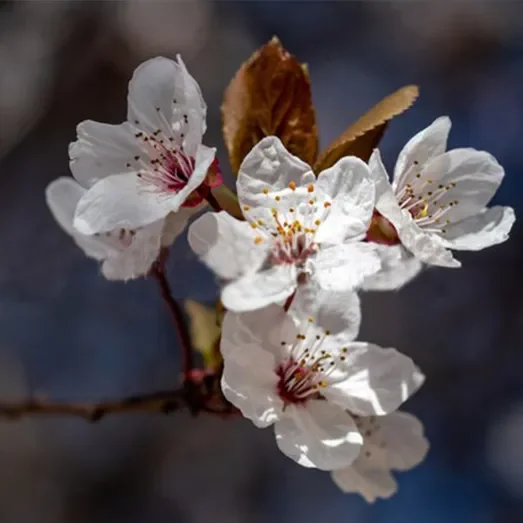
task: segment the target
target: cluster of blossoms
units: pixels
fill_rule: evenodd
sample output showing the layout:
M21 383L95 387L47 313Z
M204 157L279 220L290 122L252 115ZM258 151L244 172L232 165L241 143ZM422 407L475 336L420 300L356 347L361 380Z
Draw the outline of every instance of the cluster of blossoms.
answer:
M502 181L504 170L490 154L472 149L445 150L451 121L443 116L412 138L399 154L391 183L376 148L368 162L349 155L316 175L311 166L289 152L277 136L266 136L243 159L235 186L242 219L218 209L211 190L223 182L213 149L201 144L205 130L206 106L199 87L181 62L158 57L139 66L129 85L127 121L118 126L86 121L77 126L78 140L69 146L70 166L74 178L61 178L48 185L47 200L56 220L88 255L102 262L102 272L107 278L125 280L147 275L163 248L169 247L194 215L204 211L189 227L188 238L193 252L219 277L224 314L219 351L223 359L222 390L227 400L260 429L273 425L277 445L283 453L301 465L330 471L336 484L345 492L358 492L369 502L392 495L398 487L390 471L411 469L424 458L429 446L419 419L397 410L423 383L424 376L411 359L395 350L357 340L361 318L359 290L396 290L411 280L426 266L460 267L451 250L477 250L505 241L515 220L512 208L487 206ZM217 212L204 212L209 201Z

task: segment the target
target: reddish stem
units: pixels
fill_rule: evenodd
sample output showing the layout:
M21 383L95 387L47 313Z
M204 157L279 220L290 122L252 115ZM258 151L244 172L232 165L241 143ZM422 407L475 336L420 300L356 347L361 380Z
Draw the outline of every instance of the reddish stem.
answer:
M287 312L289 309L292 303L296 293L296 291L295 291L290 295L289 295L284 304L284 310Z
M165 274L164 265L165 260L160 260L152 266L150 274L156 279L159 286L161 295L171 314L180 342L182 354L182 364L185 383L191 381L194 367L194 363L191 339L182 309L176 300L173 298L169 282Z

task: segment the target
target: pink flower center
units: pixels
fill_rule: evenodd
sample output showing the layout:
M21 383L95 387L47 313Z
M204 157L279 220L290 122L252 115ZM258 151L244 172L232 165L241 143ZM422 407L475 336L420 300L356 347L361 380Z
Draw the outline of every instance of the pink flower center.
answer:
M141 142L142 148L146 148L146 154L134 156L134 168L138 168L138 177L147 187L164 194L175 194L184 189L195 169L195 158L186 154L183 149L183 145L177 144L173 136L168 137L160 129L151 134L141 131L136 133L135 137ZM188 196L183 206L192 207L199 205L207 195L211 188L219 186L223 181L216 157L209 169L205 180L199 187ZM127 168L133 167L133 163L128 163Z
M286 356L280 364L276 367L275 372L278 377L277 392L285 404L302 404L311 398L322 398L321 391L335 382L334 372L339 366L344 364L348 348L337 349L333 352L323 349L326 338L330 335L330 331L318 332L319 331L310 332L311 326L314 322L314 318L308 318L304 330L307 334L298 333L295 340L289 343L282 340L281 344Z
M275 240L270 257L271 262L276 265L283 264L292 264L300 266L304 264L308 257L315 253L317 249L316 246L306 234L292 234L282 235L277 239Z
M291 358L288 361L281 365L275 370L279 378L277 385L278 394L285 404L303 404L311 397L319 397L319 383L323 384L323 382L318 382L317 370L300 364Z

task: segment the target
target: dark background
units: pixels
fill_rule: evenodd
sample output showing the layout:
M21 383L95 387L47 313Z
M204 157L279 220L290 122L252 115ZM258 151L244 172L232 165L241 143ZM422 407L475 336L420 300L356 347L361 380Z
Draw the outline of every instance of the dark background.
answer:
M185 2L67 1L0 2L0 396L9 400L39 393L58 399L94 399L163 389L177 384L179 371L176 338L153 282L113 283L103 280L94 261L89 260L54 223L44 201L44 188L51 179L68 174L67 144L75 138L75 125L86 118L117 123L125 117L127 82L137 64L151 56L180 54L201 86L209 108L206 145L219 147L223 169L228 165L221 138L219 105L228 80L253 50L277 34L288 49L309 65L323 146L384 95L410 82L420 85L421 97L414 107L391 124L381 148L390 166L405 141L439 115L448 114L454 123L449 144L489 150L505 167L507 176L495 202L523 210L523 2L408 2L211 2L195 0ZM32 419L21 422L0 422L0 522L9 523L311 522L350 523L521 523L523 519L523 283L519 275L523 257L523 232L517 223L509 242L482 252L459 255L465 267L460 270L429 269L401 292L365 295L362 339L393 346L411 355L427 374L427 384L406 407L424 421L433 448L423 465L399 477L400 491L392 500L369 506L360 498L339 493L327 474L298 467L277 450L271 430L260 431L244 420L191 419L187 414L118 416L93 425L77 420ZM212 276L193 258L183 237L174 245L169 270L177 299L212 300L217 294Z

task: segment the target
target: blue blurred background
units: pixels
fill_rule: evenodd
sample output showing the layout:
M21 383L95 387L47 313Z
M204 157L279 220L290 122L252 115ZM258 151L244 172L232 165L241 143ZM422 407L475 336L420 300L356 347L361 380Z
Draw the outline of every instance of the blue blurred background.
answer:
M44 201L44 188L51 179L68 174L67 144L75 138L75 125L84 118L117 123L125 117L127 82L137 64L151 56L181 54L201 86L209 108L206 144L219 146L221 164L226 172L227 160L221 137L219 105L228 80L252 51L277 34L288 49L309 66L323 147L376 101L404 84L418 83L422 95L413 108L391 123L381 149L390 166L405 141L439 115L448 114L454 123L449 144L489 150L506 167L506 178L496 200L523 211L523 8L521 2L383 1L349 2L246 1L213 3L205 0L158 2L59 1L0 2L0 396L9 400L36 393L59 399L94 399L157 390L175 385L179 380L178 351L175 336L153 282L113 283L103 280L98 269L54 223ZM270 430L260 431L244 420L191 419L187 414L119 416L92 425L76 420L33 419L15 423L0 422L0 522L5 523L161 523L165 522L272 523L293 521L342 523L521 523L523 515L523 283L519 271L523 262L523 231L517 223L509 242L486 251L461 255L464 266L460 271L429 269L401 292L365 295L362 339L396 347L412 356L429 377L426 384L406 408L423 419L433 448L423 465L399 476L400 492L391 500L368 505L360 498L339 493L327 474L299 468L278 451ZM192 256L183 237L173 247L169 270L177 299L214 300L217 290L212 277Z

